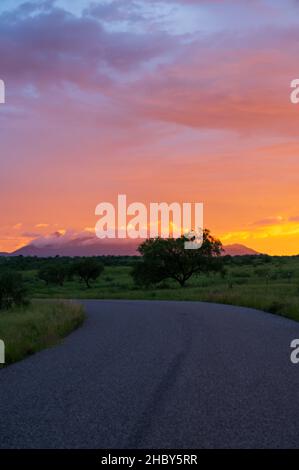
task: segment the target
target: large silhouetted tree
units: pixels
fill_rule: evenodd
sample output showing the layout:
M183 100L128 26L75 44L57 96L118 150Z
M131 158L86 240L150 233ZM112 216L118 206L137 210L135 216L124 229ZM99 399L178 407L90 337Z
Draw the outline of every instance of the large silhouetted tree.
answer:
M142 257L141 261L136 263L132 271L132 275L136 283L147 286L151 284L155 284L167 279L174 279L183 287L188 279L195 274L199 274L203 272L217 271L222 269L222 263L220 257L222 250L222 246L221 242L213 237L209 230L205 229L203 233L203 243L201 247L197 249L185 249L185 241L188 241L183 237L177 239L171 238L164 239L160 238L148 239L139 246L138 250Z

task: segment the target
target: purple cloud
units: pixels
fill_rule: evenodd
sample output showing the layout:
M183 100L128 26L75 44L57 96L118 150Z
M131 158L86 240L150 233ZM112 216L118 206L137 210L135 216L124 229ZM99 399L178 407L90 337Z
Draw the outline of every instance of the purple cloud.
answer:
M173 44L173 40L165 33L157 33L149 35L133 32L126 32L108 31L99 20L87 15L79 17L56 6L51 2L47 1L38 6L31 2L24 4L12 11L3 13L0 17L1 26L0 35L0 45L1 69L5 78L24 86L29 83L41 87L47 84L58 86L62 82L66 81L86 88L90 87L99 89L106 86L114 80L118 81L122 80L122 74L138 71L144 64L166 53Z

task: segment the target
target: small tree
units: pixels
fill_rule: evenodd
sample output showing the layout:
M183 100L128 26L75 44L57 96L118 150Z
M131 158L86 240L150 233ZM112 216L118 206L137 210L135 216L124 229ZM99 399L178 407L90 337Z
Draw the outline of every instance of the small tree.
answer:
M87 288L90 288L90 282L96 280L104 270L104 265L96 259L92 258L87 258L76 262L74 266L74 272L81 280L85 282Z
M63 286L65 280L67 276L68 272L67 268L60 263L52 263L43 267L38 271L38 275L39 279L43 280L47 285L52 284Z
M171 238L165 239L160 238L148 239L139 246L138 250L142 256L142 260L135 265L132 271L132 275L136 283L147 286L148 285L158 283L166 279L174 279L183 287L188 279L194 274L199 274L203 272L220 271L223 269L223 265L219 257L222 250L222 245L220 241L216 239L211 235L209 230L205 229L203 235L203 243L201 247L197 249L185 249L184 244L186 240L185 237L175 239Z
M10 308L14 305L18 306L27 304L28 302L26 297L27 291L25 287L22 275L16 272L7 271L0 275L0 309L6 309Z

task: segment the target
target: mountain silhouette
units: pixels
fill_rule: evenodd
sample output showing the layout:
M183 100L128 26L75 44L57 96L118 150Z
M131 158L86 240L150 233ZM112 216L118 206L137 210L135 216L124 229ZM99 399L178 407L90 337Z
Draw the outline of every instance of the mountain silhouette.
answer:
M64 256L90 256L113 255L138 255L137 248L141 241L142 240L120 239L106 239L102 240L95 238L86 242L81 238L77 239L63 242L65 243L45 243L41 245L37 243L32 242L25 246L7 255L14 256L34 256L41 257ZM223 247L224 251L223 254L232 256L243 255L255 255L260 253L242 244L232 244Z
M260 254L260 253L244 245L240 244L231 244L229 245L223 246L224 250L223 254L226 255L236 256L241 255L256 255Z

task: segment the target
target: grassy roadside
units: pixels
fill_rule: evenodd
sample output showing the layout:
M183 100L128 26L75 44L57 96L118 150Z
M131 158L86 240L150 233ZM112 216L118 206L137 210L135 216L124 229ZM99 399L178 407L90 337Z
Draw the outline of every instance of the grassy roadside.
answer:
M146 289L135 286L130 274L131 267L125 266L106 266L103 274L89 289L77 280L67 282L62 286L48 285L38 280L34 271L28 271L24 273L31 297L49 299L49 298L108 299L152 300L201 301L221 303L254 308L293 319L299 322L299 258L291 259L276 259L270 263L261 265L241 266L232 265L227 268L227 275L224 279L218 274L208 276L202 275L191 279L183 289L173 281L164 282L157 286Z
M85 316L83 307L78 304L66 301L52 301L48 302L44 301L33 301L29 306L0 312L0 337L5 343L5 353L6 365L20 360L29 355L56 344L65 336L73 330L80 326L84 320Z
M292 319L292 320L299 321L299 299L292 297L283 297L278 295L272 294L257 295L244 292L213 292L202 295L202 301L246 307L252 308L277 315Z

